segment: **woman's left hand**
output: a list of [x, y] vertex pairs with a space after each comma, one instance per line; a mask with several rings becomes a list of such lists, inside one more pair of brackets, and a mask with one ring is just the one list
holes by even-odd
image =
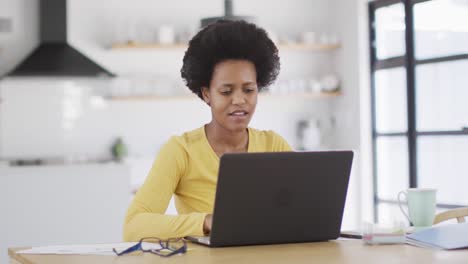
[[212, 214], [207, 214], [209, 215], [206, 215], [203, 226], [203, 230], [204, 234], [209, 234], [211, 232], [212, 222]]

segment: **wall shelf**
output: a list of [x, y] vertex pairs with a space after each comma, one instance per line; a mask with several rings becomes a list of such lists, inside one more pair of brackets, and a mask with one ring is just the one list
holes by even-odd
[[197, 96], [193, 95], [175, 95], [171, 96], [155, 95], [128, 95], [124, 96], [108, 96], [104, 98], [108, 100], [121, 101], [139, 101], [158, 100], [189, 100], [198, 98]]
[[135, 50], [160, 49], [186, 49], [188, 45], [184, 44], [152, 44], [134, 43], [130, 43], [128, 44], [113, 44], [111, 47], [112, 50]]
[[338, 49], [341, 48], [341, 44], [308, 44], [299, 43], [295, 44], [282, 44], [278, 45], [279, 49], [288, 50], [294, 50], [313, 51], [333, 51]]
[[[275, 99], [288, 98], [309, 99], [316, 98], [314, 99], [336, 97], [341, 95], [341, 91], [336, 91], [334, 92], [324, 92], [316, 93], [318, 92], [299, 93], [283, 94], [261, 93], [259, 94], [260, 98], [268, 98]], [[141, 100], [145, 101], [150, 100], [183, 100], [198, 99], [198, 97], [194, 95], [177, 95], [171, 96], [149, 95], [141, 95], [119, 96], [112, 96], [106, 97], [107, 100], [124, 101], [137, 101]]]
[[[188, 45], [184, 44], [154, 44], [132, 43], [127, 44], [114, 44], [111, 46], [111, 50], [154, 50], [175, 49], [186, 49]], [[338, 49], [342, 46], [339, 44], [314, 44], [294, 43], [289, 44], [279, 44], [278, 47], [281, 50], [292, 50], [313, 51], [333, 51]]]
[[266, 92], [264, 93], [260, 93], [260, 97], [263, 98], [270, 98], [274, 99], [287, 98], [310, 99], [318, 99], [336, 97], [341, 95], [341, 91], [335, 91], [331, 92], [305, 92], [301, 93], [299, 92], [286, 94], [284, 93], [270, 93]]

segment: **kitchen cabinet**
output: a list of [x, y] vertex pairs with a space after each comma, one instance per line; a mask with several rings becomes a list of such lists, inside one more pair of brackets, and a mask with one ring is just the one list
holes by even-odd
[[105, 164], [48, 165], [44, 166], [14, 166], [0, 165], [0, 206], [2, 216], [0, 220], [0, 263], [7, 263], [6, 254], [8, 247], [82, 243], [94, 243], [117, 242], [122, 240], [122, 231], [125, 213], [130, 202], [131, 194], [130, 174], [128, 166], [115, 163]]

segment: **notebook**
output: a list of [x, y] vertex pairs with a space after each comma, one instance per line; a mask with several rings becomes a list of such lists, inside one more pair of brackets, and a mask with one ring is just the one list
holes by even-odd
[[434, 227], [423, 230], [412, 234], [407, 236], [407, 243], [413, 245], [429, 248], [444, 249], [448, 250], [468, 248], [468, 223], [461, 223], [459, 224], [451, 224]]

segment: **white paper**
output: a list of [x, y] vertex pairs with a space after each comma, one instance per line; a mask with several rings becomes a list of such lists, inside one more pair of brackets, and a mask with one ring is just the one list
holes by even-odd
[[21, 254], [54, 254], [65, 255], [69, 254], [80, 255], [115, 255], [113, 248], [120, 252], [130, 247], [134, 246], [138, 242], [122, 242], [124, 243], [102, 244], [74, 245], [64, 245], [50, 246], [34, 247], [30, 249], [19, 251], [16, 253]]

